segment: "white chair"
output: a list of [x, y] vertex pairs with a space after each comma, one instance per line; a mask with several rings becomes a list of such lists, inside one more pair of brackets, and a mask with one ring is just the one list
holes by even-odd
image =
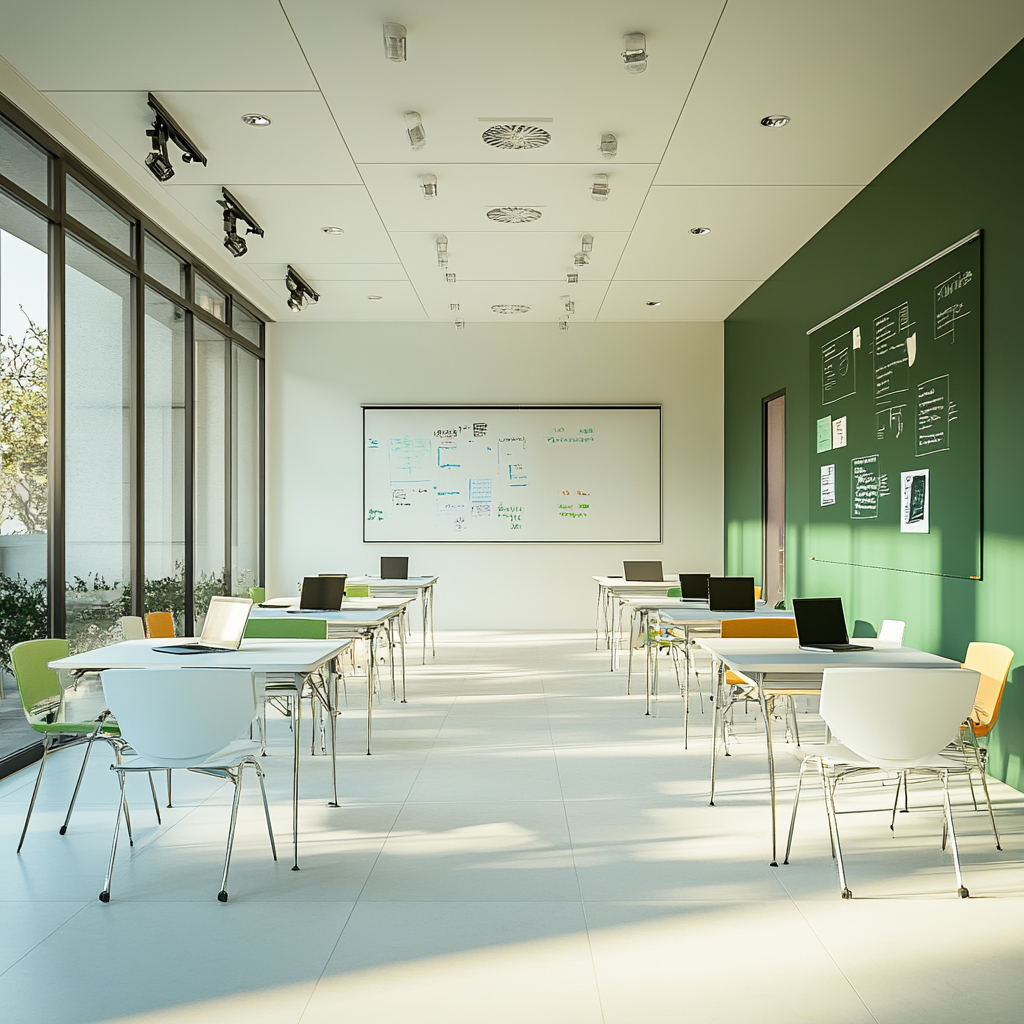
[[140, 616], [123, 616], [118, 619], [124, 640], [142, 640], [146, 639], [146, 635], [143, 620]]
[[906, 625], [905, 621], [884, 619], [878, 632], [878, 639], [887, 642], [897, 644], [902, 647]]
[[945, 817], [941, 849], [949, 838], [959, 897], [970, 896], [962, 881], [948, 790], [948, 774], [964, 769], [940, 754], [972, 709], [980, 678], [978, 672], [960, 669], [899, 669], [837, 668], [824, 671], [821, 690], [820, 714], [839, 743], [829, 744], [804, 759], [798, 780], [784, 862], [788, 864], [804, 772], [810, 766], [821, 772], [833, 856], [837, 865], [842, 898], [852, 898], [844, 871], [834, 798], [838, 783], [847, 777], [874, 771], [896, 773], [898, 784], [910, 773], [929, 774], [941, 780]]
[[227, 902], [227, 881], [241, 791], [243, 766], [252, 764], [259, 779], [273, 856], [277, 858], [262, 770], [256, 757], [260, 747], [246, 738], [257, 712], [253, 674], [250, 670], [170, 668], [166, 669], [110, 670], [100, 673], [106, 702], [119, 723], [122, 734], [139, 756], [135, 761], [110, 767], [118, 773], [122, 797], [114, 832], [109, 866], [100, 900], [109, 903], [111, 879], [125, 794], [125, 773], [158, 769], [186, 769], [230, 780], [235, 786], [219, 901]]

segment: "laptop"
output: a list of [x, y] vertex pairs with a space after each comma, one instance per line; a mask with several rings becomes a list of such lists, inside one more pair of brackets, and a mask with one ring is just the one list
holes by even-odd
[[850, 644], [841, 598], [815, 598], [811, 599], [793, 599], [792, 603], [798, 632], [800, 650], [825, 653], [863, 651], [873, 650], [868, 646]]
[[380, 560], [380, 576], [382, 580], [389, 579], [404, 580], [408, 579], [408, 568], [409, 558], [406, 556], [382, 556]]
[[682, 599], [707, 601], [709, 597], [709, 586], [710, 574], [679, 574], [679, 579]]
[[623, 561], [625, 581], [646, 582], [664, 582], [664, 575], [661, 561]]
[[755, 611], [755, 586], [753, 577], [717, 577], [709, 576], [708, 583], [709, 609], [713, 611]]
[[239, 648], [253, 602], [248, 598], [220, 596], [212, 596], [199, 640], [185, 644], [155, 647], [155, 651], [172, 654], [183, 655], [235, 651]]
[[304, 577], [300, 593], [300, 603], [298, 609], [289, 609], [287, 613], [294, 614], [313, 612], [340, 611], [342, 605], [347, 575], [321, 575]]

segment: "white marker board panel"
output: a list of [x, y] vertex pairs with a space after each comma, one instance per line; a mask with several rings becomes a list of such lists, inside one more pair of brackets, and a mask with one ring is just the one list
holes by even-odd
[[364, 407], [364, 542], [661, 542], [661, 406], [638, 407]]

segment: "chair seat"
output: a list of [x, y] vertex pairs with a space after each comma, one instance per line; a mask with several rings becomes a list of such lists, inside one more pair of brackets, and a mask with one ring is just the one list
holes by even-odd
[[[44, 734], [63, 734], [88, 735], [94, 732], [96, 728], [96, 721], [88, 721], [84, 722], [35, 722], [31, 723], [33, 729]], [[101, 727], [100, 733], [104, 735], [120, 735], [119, 726], [111, 719], [107, 719]]]
[[259, 756], [261, 751], [260, 743], [245, 740], [238, 740], [203, 760], [188, 758], [145, 758], [138, 756], [125, 761], [123, 767], [129, 770], [152, 770], [172, 768], [213, 769], [235, 768], [247, 758]]
[[880, 771], [890, 771], [895, 772], [903, 770], [911, 771], [918, 767], [937, 770], [964, 771], [964, 763], [939, 753], [918, 760], [912, 763], [889, 767], [865, 759], [840, 743], [833, 742], [816, 748], [811, 747], [804, 760], [819, 758], [831, 767], [844, 766], [859, 768], [875, 768]]

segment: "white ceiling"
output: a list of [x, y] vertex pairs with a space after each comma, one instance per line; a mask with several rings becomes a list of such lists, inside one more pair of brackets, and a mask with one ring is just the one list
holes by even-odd
[[[720, 0], [517, 0], [512, 4], [354, 0], [101, 0], [0, 0], [0, 54], [144, 188], [157, 221], [161, 207], [206, 246], [221, 244], [219, 188], [227, 185], [267, 231], [238, 261], [223, 252], [221, 268], [273, 318], [286, 318], [285, 265], [293, 264], [323, 296], [301, 316], [315, 320], [563, 320], [563, 295], [572, 295], [575, 321], [722, 320], [1024, 35], [1024, 3], [1015, 0]], [[210, 159], [207, 167], [183, 164], [172, 146], [176, 177], [161, 186], [145, 171], [148, 90], [156, 94]], [[533, 123], [551, 132], [550, 145], [521, 153], [485, 146], [480, 133], [499, 120]], [[620, 57], [622, 34], [646, 32], [650, 67], [641, 75], [626, 74]], [[408, 29], [408, 62], [398, 64], [383, 58], [382, 23], [400, 20]], [[487, 219], [486, 210], [499, 205], [529, 205], [542, 213], [533, 224], [501, 225]], [[419, 152], [409, 148], [402, 114], [411, 108], [421, 112], [428, 142]], [[565, 279], [584, 232], [594, 235], [594, 249], [575, 286]], [[589, 198], [593, 175], [607, 173], [612, 194], [605, 203]], [[453, 285], [437, 265], [435, 238], [446, 234]], [[596, 152], [602, 132], [617, 134], [618, 157], [604, 161]], [[419, 187], [423, 172], [437, 175], [440, 196], [425, 202]], [[258, 130], [241, 123], [244, 112], [264, 112], [274, 124]], [[759, 118], [780, 112], [793, 118], [784, 129], [764, 129]], [[530, 312], [511, 316], [491, 312], [501, 302], [530, 305]], [[340, 225], [343, 235], [325, 236], [324, 225]], [[689, 233], [698, 224], [712, 229], [705, 237]]]

